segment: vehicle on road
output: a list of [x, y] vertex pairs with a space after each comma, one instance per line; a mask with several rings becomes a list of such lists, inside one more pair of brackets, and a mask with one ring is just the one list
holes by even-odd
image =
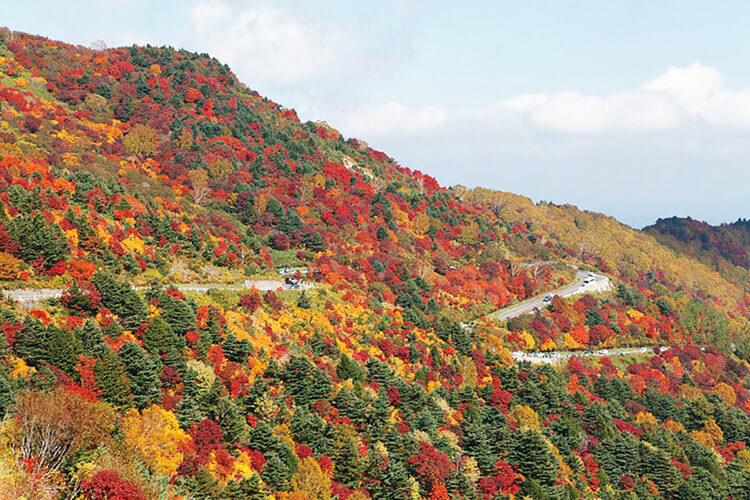
[[583, 281], [584, 284], [588, 284], [593, 282], [595, 281], [595, 277], [591, 275], [588, 275]]
[[543, 302], [550, 302], [552, 299], [553, 298], [552, 295], [548, 295], [543, 298]]

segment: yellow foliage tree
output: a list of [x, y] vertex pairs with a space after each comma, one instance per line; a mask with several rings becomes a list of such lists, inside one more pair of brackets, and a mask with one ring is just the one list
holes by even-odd
[[676, 434], [682, 432], [687, 432], [684, 426], [681, 422], [675, 421], [670, 418], [662, 424], [663, 428], [671, 432]]
[[744, 468], [750, 470], [750, 451], [746, 450], [739, 450], [736, 455], [736, 461]]
[[88, 108], [95, 114], [101, 113], [107, 109], [107, 100], [102, 96], [97, 94], [89, 93], [85, 98], [84, 102], [87, 108]]
[[704, 426], [703, 431], [707, 433], [711, 436], [713, 441], [718, 444], [724, 440], [723, 433], [722, 429], [717, 425], [716, 421], [712, 417], [704, 422]]
[[460, 356], [459, 360], [460, 362], [460, 373], [463, 379], [462, 387], [476, 387], [477, 381], [478, 376], [475, 364], [472, 358], [465, 356]]
[[12, 280], [17, 278], [20, 269], [21, 261], [10, 254], [4, 252], [0, 252], [0, 279], [7, 280]]
[[737, 396], [733, 388], [729, 385], [723, 382], [720, 382], [714, 387], [713, 392], [716, 394], [727, 404], [731, 406], [734, 406], [737, 400]]
[[231, 161], [224, 158], [220, 158], [208, 165], [208, 169], [211, 179], [215, 180], [220, 182], [225, 180], [231, 174], [234, 169], [234, 167]]
[[690, 436], [697, 442], [701, 444], [705, 447], [709, 449], [715, 449], [716, 443], [713, 438], [709, 433], [702, 431], [698, 430], [690, 431]]
[[533, 350], [536, 344], [534, 339], [532, 335], [525, 331], [523, 331], [520, 335], [521, 339], [524, 341], [526, 350]]
[[420, 212], [414, 219], [413, 223], [413, 227], [414, 231], [417, 235], [422, 236], [426, 234], [430, 227], [430, 219], [428, 215], [424, 212]]
[[195, 203], [199, 205], [203, 202], [210, 192], [208, 185], [208, 173], [203, 169], [189, 170], [188, 177], [193, 188], [193, 198]]
[[157, 132], [149, 126], [138, 124], [133, 127], [123, 140], [123, 144], [127, 152], [142, 158], [152, 155], [156, 150], [159, 143], [159, 136]]
[[533, 429], [540, 430], [540, 425], [539, 416], [535, 410], [528, 406], [522, 405], [516, 405], [511, 411], [509, 415], [514, 422], [523, 430]]
[[175, 414], [158, 406], [152, 405], [141, 413], [134, 409], [129, 410], [123, 418], [122, 425], [126, 443], [138, 452], [155, 473], [167, 476], [173, 476], [183, 460], [183, 453], [179, 450], [190, 438], [180, 427]]
[[657, 420], [653, 414], [646, 411], [641, 411], [636, 416], [636, 422], [642, 426], [645, 430], [653, 431], [657, 424]]
[[191, 131], [187, 128], [183, 128], [183, 129], [178, 138], [178, 144], [181, 148], [186, 150], [191, 148], [193, 144], [193, 136]]
[[313, 500], [330, 500], [331, 496], [331, 480], [321, 469], [317, 461], [312, 457], [307, 457], [301, 461], [296, 472], [291, 479], [291, 484], [293, 492], [298, 492], [304, 494], [306, 498]]

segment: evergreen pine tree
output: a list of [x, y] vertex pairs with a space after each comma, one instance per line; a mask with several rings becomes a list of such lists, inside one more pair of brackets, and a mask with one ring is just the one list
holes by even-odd
[[195, 314], [189, 304], [182, 300], [177, 299], [166, 294], [162, 294], [163, 299], [158, 303], [164, 308], [161, 316], [167, 323], [175, 334], [182, 337], [189, 331], [196, 329]]
[[680, 486], [681, 480], [681, 475], [672, 462], [671, 457], [662, 450], [642, 443], [640, 447], [641, 461], [645, 469], [644, 472], [648, 477], [654, 481], [659, 489], [660, 493], [668, 497], [674, 494]]
[[14, 348], [17, 356], [23, 359], [31, 366], [38, 367], [47, 359], [49, 342], [47, 329], [42, 322], [31, 316], [27, 316], [24, 320], [22, 328], [18, 335]]
[[199, 422], [206, 417], [200, 406], [197, 381], [197, 374], [193, 369], [188, 369], [183, 380], [184, 390], [181, 399], [176, 408], [176, 415], [181, 427], [187, 428], [193, 423]]
[[365, 373], [361, 366], [354, 361], [345, 354], [342, 353], [336, 368], [336, 376], [343, 380], [351, 379], [354, 381], [363, 381], [365, 378]]
[[277, 226], [280, 231], [288, 235], [300, 230], [302, 223], [297, 213], [293, 210], [288, 210], [286, 214], [281, 218]]
[[242, 441], [247, 434], [248, 428], [246, 421], [241, 411], [233, 401], [227, 398], [221, 398], [217, 406], [214, 411], [215, 419], [221, 428], [225, 441], [230, 445]]
[[527, 479], [532, 479], [539, 483], [544, 489], [553, 486], [557, 478], [557, 466], [555, 458], [549, 451], [549, 447], [539, 432], [534, 430], [530, 430], [521, 433], [516, 442], [510, 457], [512, 463], [518, 465], [520, 473], [524, 475]]
[[208, 317], [206, 325], [206, 329], [210, 332], [212, 340], [215, 344], [221, 339], [221, 326], [216, 308], [210, 307], [208, 313]]
[[381, 487], [373, 491], [373, 499], [378, 500], [386, 500], [396, 498], [408, 498], [410, 491], [410, 484], [408, 472], [402, 461], [391, 459], [387, 461], [385, 469], [381, 476]]
[[302, 309], [309, 309], [311, 306], [309, 298], [305, 291], [302, 291], [298, 298], [297, 303], [297, 307], [301, 308]]
[[77, 339], [67, 330], [51, 325], [47, 329], [47, 334], [48, 350], [47, 360], [50, 364], [59, 368], [70, 375], [76, 375], [75, 368], [82, 350], [81, 346]]
[[277, 440], [273, 435], [272, 430], [268, 423], [264, 421], [259, 421], [255, 428], [250, 429], [249, 436], [249, 443], [251, 448], [256, 449], [265, 454], [269, 452], [275, 448], [277, 444]]
[[307, 445], [312, 447], [320, 438], [325, 424], [321, 417], [303, 407], [297, 408], [291, 418], [290, 426], [295, 442]]
[[490, 441], [490, 434], [485, 426], [475, 420], [463, 425], [463, 421], [461, 427], [464, 432], [464, 449], [468, 455], [474, 457], [480, 470], [485, 474], [490, 474], [494, 469], [498, 458], [493, 451]]
[[249, 356], [253, 349], [252, 345], [247, 339], [238, 340], [233, 333], [230, 333], [224, 340], [221, 345], [225, 355], [228, 360], [246, 365]]
[[387, 431], [387, 423], [391, 412], [390, 403], [385, 390], [381, 387], [378, 393], [378, 397], [373, 402], [371, 406], [366, 411], [366, 416], [367, 432], [372, 440], [376, 441], [384, 439]]
[[0, 420], [4, 419], [6, 410], [12, 406], [14, 399], [14, 393], [12, 385], [10, 381], [5, 374], [0, 374]]
[[305, 246], [310, 250], [314, 252], [319, 252], [324, 250], [324, 243], [322, 237], [319, 232], [314, 232], [309, 234], [305, 239]]
[[143, 345], [152, 354], [162, 355], [171, 352], [176, 344], [176, 339], [170, 327], [165, 320], [158, 316], [154, 316], [151, 320], [143, 335]]
[[105, 306], [118, 316], [125, 327], [129, 329], [138, 329], [147, 319], [147, 309], [145, 304], [134, 290], [126, 283], [122, 282], [106, 271], [100, 270], [94, 274], [92, 282], [100, 293], [101, 299], [101, 304]]
[[339, 443], [332, 459], [336, 465], [334, 469], [334, 479], [350, 488], [355, 489], [359, 486], [366, 465], [360, 456], [358, 443], [357, 445], [352, 438], [348, 438]]
[[294, 397], [295, 401], [298, 405], [306, 405], [316, 401], [329, 398], [331, 387], [331, 382], [328, 377], [310, 362], [307, 358], [299, 356], [292, 356], [289, 362], [284, 368], [283, 379], [287, 387], [290, 394]]
[[234, 480], [230, 481], [222, 492], [221, 498], [229, 500], [241, 499], [246, 500], [264, 500], [268, 498], [260, 478], [258, 475], [254, 474], [249, 478], [245, 478], [240, 480]]
[[118, 357], [106, 344], [100, 351], [100, 358], [94, 367], [94, 378], [97, 385], [101, 390], [103, 398], [108, 402], [119, 408], [126, 408], [132, 406], [132, 397], [130, 393], [130, 383], [126, 375], [125, 367]]
[[180, 376], [180, 377], [184, 377], [187, 371], [187, 363], [185, 358], [181, 350], [175, 349], [171, 349], [163, 359], [163, 365], [171, 368], [175, 370]]
[[130, 382], [131, 391], [134, 397], [134, 403], [137, 408], [142, 409], [148, 406], [152, 403], [157, 403], [162, 399], [162, 394], [160, 389], [161, 383], [159, 377], [161, 370], [161, 362], [156, 358], [147, 354], [145, 350], [133, 342], [125, 342], [118, 352], [118, 356], [124, 365]]
[[58, 261], [64, 260], [68, 252], [67, 240], [57, 224], [48, 224], [46, 218], [39, 212], [32, 215], [23, 215], [13, 218], [7, 227], [7, 231], [11, 238], [20, 248], [20, 255], [23, 260], [30, 263], [42, 256], [45, 268], [53, 267]]
[[277, 452], [271, 452], [261, 473], [263, 479], [273, 490], [280, 491], [288, 490], [290, 481], [292, 474], [287, 465], [279, 456]]
[[94, 356], [103, 342], [101, 331], [98, 324], [92, 320], [87, 320], [82, 327], [77, 330], [76, 332], [78, 339], [81, 343], [84, 354], [90, 357]]

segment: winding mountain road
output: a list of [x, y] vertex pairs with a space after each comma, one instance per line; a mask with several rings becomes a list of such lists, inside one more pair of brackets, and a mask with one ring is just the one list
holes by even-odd
[[519, 304], [501, 309], [489, 315], [489, 316], [499, 320], [505, 320], [519, 316], [544, 307], [550, 302], [545, 302], [544, 298], [548, 295], [552, 296], [557, 295], [561, 297], [568, 297], [589, 292], [598, 292], [609, 291], [611, 288], [608, 277], [594, 273], [577, 271], [575, 282], [548, 293], [542, 294]]
[[[602, 349], [594, 351], [560, 351], [538, 352], [511, 351], [511, 355], [515, 361], [527, 361], [533, 364], [538, 364], [542, 363], [553, 364], [564, 361], [575, 355], [583, 357], [588, 357], [619, 356], [631, 354], [645, 354], [653, 351], [654, 346], [644, 346], [635, 348], [616, 348]], [[660, 349], [666, 349], [663, 345]]]
[[[301, 282], [295, 285], [281, 281], [269, 279], [261, 279], [257, 280], [247, 280], [241, 285], [229, 285], [218, 283], [192, 284], [173, 284], [172, 286], [178, 290], [199, 293], [205, 293], [210, 289], [233, 290], [257, 289], [259, 291], [292, 290], [303, 290], [313, 288], [313, 284], [305, 282]], [[63, 290], [54, 288], [34, 289], [36, 288], [21, 288], [23, 289], [6, 290], [2, 290], [2, 294], [6, 297], [17, 302], [23, 307], [31, 307], [44, 300], [61, 297]], [[136, 290], [145, 289], [145, 287], [136, 287]]]

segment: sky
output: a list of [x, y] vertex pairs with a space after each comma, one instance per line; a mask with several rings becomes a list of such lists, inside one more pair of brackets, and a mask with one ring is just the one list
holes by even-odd
[[741, 55], [750, 45], [746, 22], [750, 17], [750, 2], [727, 0], [720, 2], [684, 0], [433, 1], [411, 0], [348, 1], [160, 0], [90, 0], [73, 2], [0, 0], [0, 26], [88, 46], [100, 40], [110, 47], [137, 44], [165, 45], [208, 53], [230, 66], [242, 82], [282, 105], [296, 109], [303, 120], [324, 120], [347, 137], [356, 137], [389, 154], [405, 167], [429, 173], [444, 185], [481, 186], [605, 213], [636, 228], [652, 223], [659, 217], [690, 216], [715, 224], [750, 217], [750, 66]]

